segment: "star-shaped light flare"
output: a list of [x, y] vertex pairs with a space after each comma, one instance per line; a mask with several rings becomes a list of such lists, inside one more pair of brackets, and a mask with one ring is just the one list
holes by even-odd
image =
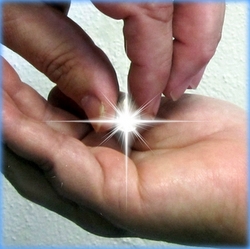
[[113, 103], [107, 99], [109, 103], [115, 111], [115, 117], [107, 117], [104, 119], [73, 120], [52, 120], [46, 122], [69, 122], [76, 123], [101, 124], [108, 124], [113, 127], [107, 136], [99, 146], [103, 144], [108, 141], [111, 137], [116, 136], [121, 145], [123, 151], [125, 156], [125, 183], [126, 195], [125, 199], [127, 208], [128, 181], [128, 159], [130, 152], [130, 148], [133, 142], [136, 138], [146, 145], [150, 149], [150, 148], [146, 141], [142, 136], [139, 131], [155, 124], [164, 123], [170, 123], [193, 122], [201, 122], [203, 121], [180, 120], [171, 120], [149, 119], [145, 118], [144, 113], [145, 110], [152, 100], [141, 107], [137, 108], [135, 103], [132, 99], [128, 94], [121, 94], [118, 101], [117, 105]]

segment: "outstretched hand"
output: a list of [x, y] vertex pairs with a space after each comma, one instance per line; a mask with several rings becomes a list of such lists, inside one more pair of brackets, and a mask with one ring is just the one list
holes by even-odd
[[[4, 61], [4, 80], [3, 85], [4, 99], [3, 118], [5, 151], [4, 174], [23, 196], [68, 218], [90, 232], [105, 236], [136, 236], [179, 243], [223, 243], [227, 244], [244, 243], [246, 239], [246, 188], [246, 118], [243, 111], [230, 103], [202, 96], [185, 95], [176, 103], [162, 97], [158, 118], [169, 120], [189, 120], [202, 122], [165, 123], [150, 127], [141, 134], [149, 146], [138, 141], [134, 143], [128, 160], [127, 185], [126, 190], [125, 158], [115, 137], [99, 147], [104, 137], [103, 133], [96, 134], [88, 124], [70, 123], [54, 123], [45, 121], [53, 120], [80, 119], [72, 114], [60, 108], [61, 102], [57, 95], [52, 93], [49, 103], [31, 88], [22, 82], [12, 68]], [[50, 103], [57, 103], [56, 107]]]

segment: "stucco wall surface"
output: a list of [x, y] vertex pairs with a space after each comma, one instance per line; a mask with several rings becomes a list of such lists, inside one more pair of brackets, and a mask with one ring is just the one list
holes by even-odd
[[[69, 221], [47, 210], [20, 197], [11, 185], [4, 179], [3, 186], [3, 219], [4, 223], [3, 232], [3, 241], [5, 245], [9, 245], [16, 246], [20, 245], [27, 246], [85, 246], [89, 245], [94, 246], [105, 246], [166, 245], [166, 243], [160, 242], [156, 242], [134, 238], [112, 239], [107, 239], [90, 234]], [[231, 2], [227, 4], [227, 9], [222, 40], [218, 47], [216, 54], [210, 63], [198, 88], [194, 92], [227, 100], [240, 106], [246, 109], [247, 99], [246, 93], [247, 85], [247, 2], [241, 2], [235, 3]], [[97, 45], [103, 49], [110, 59], [116, 70], [120, 84], [122, 85], [121, 89], [126, 89], [126, 79], [129, 63], [127, 59], [123, 48], [122, 21], [113, 20], [105, 16], [98, 11], [89, 3], [73, 3], [69, 12], [69, 16], [76, 22], [90, 35]], [[29, 84], [45, 97], [53, 85], [49, 80], [21, 58], [4, 47], [2, 51], [4, 56], [13, 66], [19, 74], [22, 80]]]

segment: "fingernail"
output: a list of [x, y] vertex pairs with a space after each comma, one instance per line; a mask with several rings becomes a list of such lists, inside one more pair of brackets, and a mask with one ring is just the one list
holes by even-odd
[[[89, 96], [86, 96], [81, 100], [81, 104], [86, 114], [90, 120], [92, 119], [99, 120], [97, 119], [102, 119], [105, 117], [105, 113], [106, 113], [104, 104], [99, 99], [94, 96], [90, 95], [87, 95]], [[101, 130], [101, 123], [93, 123], [92, 125], [95, 131], [98, 132]]]
[[190, 83], [188, 89], [193, 89], [193, 90], [197, 89], [197, 85], [193, 84], [195, 83]]
[[152, 113], [151, 114], [153, 119], [157, 114], [159, 109], [159, 108], [161, 100], [161, 94], [159, 97], [155, 99], [153, 104], [152, 107]]
[[170, 93], [170, 97], [171, 97], [173, 101], [177, 101], [185, 91], [186, 89], [186, 87], [182, 85], [179, 86], [173, 89]]

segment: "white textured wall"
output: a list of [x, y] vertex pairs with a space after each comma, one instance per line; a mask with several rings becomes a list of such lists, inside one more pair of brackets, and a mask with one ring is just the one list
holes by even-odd
[[[4, 180], [3, 209], [3, 219], [4, 223], [3, 232], [3, 241], [5, 245], [38, 245], [47, 246], [56, 245], [63, 246], [86, 245], [99, 246], [110, 246], [159, 245], [167, 244], [160, 242], [155, 242], [138, 239], [107, 239], [90, 234], [75, 225], [67, 220], [47, 210], [20, 197], [8, 182]], [[227, 100], [240, 106], [246, 109], [247, 69], [247, 3], [241, 2], [227, 4], [227, 9], [222, 40], [218, 48], [215, 56], [210, 63], [199, 87], [195, 92]], [[69, 15], [71, 18], [81, 25], [100, 47], [107, 53], [117, 72], [119, 81], [123, 85], [122, 89], [125, 89], [126, 78], [128, 67], [128, 61], [123, 50], [122, 22], [113, 20], [103, 15], [99, 12], [90, 4], [82, 4], [76, 3], [72, 5]], [[28, 83], [46, 97], [52, 85], [46, 78], [16, 55], [7, 49], [3, 48], [4, 57], [11, 63], [18, 72], [24, 82]]]

